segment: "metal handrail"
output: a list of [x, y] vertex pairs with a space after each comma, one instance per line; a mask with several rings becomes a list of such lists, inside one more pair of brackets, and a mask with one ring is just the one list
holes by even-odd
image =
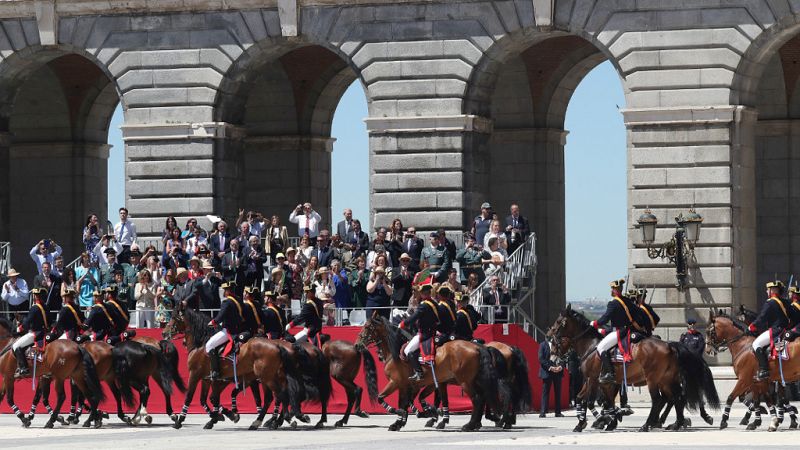
[[0, 242], [0, 275], [6, 276], [11, 265], [11, 242]]

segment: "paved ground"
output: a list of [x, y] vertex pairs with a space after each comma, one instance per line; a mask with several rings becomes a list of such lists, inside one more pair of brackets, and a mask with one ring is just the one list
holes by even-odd
[[[369, 419], [351, 418], [348, 428], [334, 429], [331, 424], [340, 417], [335, 415], [324, 430], [310, 430], [302, 426], [295, 429], [247, 431], [253, 416], [243, 416], [239, 424], [221, 423], [213, 430], [208, 431], [201, 429], [206, 417], [198, 415], [189, 416], [183, 430], [172, 429], [166, 416], [154, 416], [154, 425], [134, 428], [122, 424], [115, 418], [106, 421], [100, 430], [58, 426], [51, 430], [42, 429], [46, 417], [38, 415], [30, 429], [23, 429], [17, 419], [10, 415], [0, 416], [0, 449], [29, 448], [111, 448], [115, 450], [132, 449], [223, 449], [306, 448], [325, 449], [384, 448], [412, 448], [421, 445], [446, 448], [483, 446], [490, 448], [549, 445], [590, 448], [611, 446], [647, 448], [720, 448], [766, 446], [784, 447], [795, 446], [800, 438], [800, 431], [784, 429], [769, 434], [763, 426], [760, 431], [748, 432], [735, 424], [741, 417], [741, 410], [734, 410], [732, 428], [722, 431], [705, 425], [686, 432], [655, 431], [647, 434], [635, 432], [646, 416], [644, 408], [637, 408], [635, 415], [625, 419], [619, 430], [614, 432], [587, 431], [574, 434], [575, 417], [539, 419], [536, 414], [520, 418], [518, 428], [510, 431], [499, 431], [485, 422], [482, 431], [474, 433], [461, 433], [458, 428], [468, 420], [466, 416], [454, 416], [448, 430], [439, 431], [423, 428], [424, 420], [411, 418], [407, 427], [402, 432], [390, 432], [385, 429], [395, 418], [387, 416], [374, 416]], [[696, 426], [700, 419], [692, 416]]]

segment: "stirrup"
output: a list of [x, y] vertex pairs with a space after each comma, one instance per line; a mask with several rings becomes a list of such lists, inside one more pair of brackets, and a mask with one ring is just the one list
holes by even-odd
[[17, 368], [15, 372], [14, 377], [18, 379], [23, 378], [24, 378], [30, 375], [30, 370], [26, 368]]
[[770, 375], [768, 371], [763, 370], [759, 369], [754, 377], [756, 381], [763, 381], [768, 380]]
[[602, 373], [599, 377], [598, 381], [602, 384], [611, 384], [616, 383], [615, 373], [611, 372], [609, 373]]
[[215, 371], [211, 371], [209, 374], [209, 380], [214, 381], [216, 381], [220, 379], [220, 372]]
[[420, 371], [415, 371], [410, 377], [409, 375], [409, 380], [415, 381], [419, 381], [423, 378], [424, 374]]

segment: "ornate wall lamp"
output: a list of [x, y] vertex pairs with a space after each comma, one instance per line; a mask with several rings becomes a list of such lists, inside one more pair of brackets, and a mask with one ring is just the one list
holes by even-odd
[[656, 228], [658, 221], [655, 215], [648, 209], [639, 217], [637, 221], [642, 232], [642, 242], [647, 246], [647, 254], [650, 259], [668, 259], [676, 268], [677, 288], [682, 291], [686, 287], [687, 265], [687, 260], [694, 257], [694, 248], [699, 238], [703, 218], [692, 209], [685, 215], [681, 213], [675, 218], [676, 228], [672, 238], [666, 243], [655, 243]]

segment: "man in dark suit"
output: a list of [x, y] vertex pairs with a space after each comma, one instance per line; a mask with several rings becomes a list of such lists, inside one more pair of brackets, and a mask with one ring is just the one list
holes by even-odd
[[229, 234], [227, 231], [227, 224], [223, 221], [217, 222], [217, 232], [213, 233], [208, 239], [209, 243], [209, 248], [211, 252], [215, 266], [219, 267], [221, 261], [224, 256], [230, 249], [230, 243], [231, 239]]
[[418, 271], [422, 251], [425, 246], [425, 242], [421, 239], [417, 237], [415, 227], [408, 227], [405, 237], [402, 244], [402, 252], [408, 254], [411, 258], [411, 268]]
[[508, 243], [507, 253], [510, 255], [513, 251], [524, 243], [530, 233], [530, 228], [528, 219], [520, 215], [519, 206], [516, 204], [512, 204], [510, 208], [511, 214], [505, 218], [506, 226], [505, 231]]
[[561, 386], [563, 375], [563, 368], [557, 360], [552, 357], [550, 340], [546, 340], [539, 345], [538, 357], [540, 366], [539, 375], [543, 382], [540, 413], [539, 417], [542, 418], [546, 417], [551, 386], [553, 387], [555, 399], [555, 417], [563, 417], [560, 406]]
[[329, 230], [324, 229], [320, 231], [317, 242], [310, 255], [311, 256], [317, 256], [319, 265], [319, 267], [328, 267], [334, 256], [334, 250], [330, 243], [330, 234]]
[[230, 244], [230, 248], [228, 252], [224, 254], [221, 263], [222, 273], [224, 281], [236, 281], [235, 293], [240, 299], [243, 292], [245, 276], [246, 261], [237, 239], [233, 239]]
[[56, 313], [62, 308], [61, 290], [62, 278], [52, 272], [51, 262], [45, 261], [41, 265], [41, 273], [35, 276], [33, 283], [34, 287], [44, 289], [44, 303], [45, 309], [48, 313], [48, 322], [54, 322], [56, 318]]
[[399, 258], [400, 265], [392, 270], [392, 284], [394, 290], [392, 294], [392, 306], [406, 308], [410, 298], [412, 294], [412, 283], [416, 273], [411, 267], [411, 258], [408, 254], [404, 253]]
[[360, 256], [365, 255], [369, 247], [369, 235], [362, 231], [360, 220], [353, 220], [352, 225], [350, 230], [343, 239], [344, 243], [349, 246], [349, 247], [352, 252], [353, 259], [358, 258]]
[[510, 295], [507, 288], [500, 281], [498, 276], [493, 275], [489, 282], [489, 286], [483, 289], [483, 302], [487, 305], [493, 305], [495, 322], [503, 322], [507, 321], [508, 315], [508, 309], [506, 306], [510, 304]]
[[348, 208], [343, 211], [344, 220], [338, 222], [337, 227], [337, 234], [344, 239], [352, 230], [353, 225], [352, 210]]

